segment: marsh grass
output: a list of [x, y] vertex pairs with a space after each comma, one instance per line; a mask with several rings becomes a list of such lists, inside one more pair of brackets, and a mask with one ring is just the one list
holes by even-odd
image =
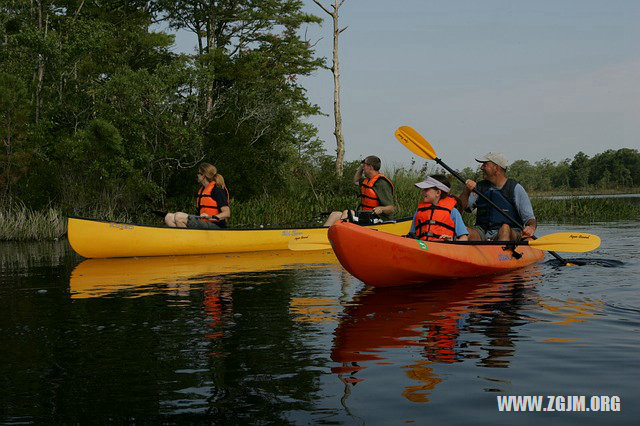
[[62, 237], [66, 231], [66, 221], [64, 216], [57, 210], [50, 207], [40, 211], [32, 210], [23, 205], [11, 203], [0, 210], [0, 239], [5, 240], [18, 241], [41, 240], [56, 240]]
[[[55, 241], [65, 236], [67, 229], [67, 217], [60, 209], [49, 206], [41, 210], [30, 209], [21, 203], [10, 200], [2, 203], [0, 210], [0, 241]], [[133, 217], [126, 213], [119, 213], [114, 206], [98, 208], [94, 206], [83, 213], [84, 216], [116, 221], [131, 222]]]
[[[232, 214], [231, 227], [238, 228], [319, 226], [323, 224], [330, 211], [356, 208], [358, 202], [356, 185], [340, 193], [307, 191], [292, 195], [265, 195], [246, 201], [235, 201], [231, 202]], [[627, 220], [640, 220], [640, 198], [574, 198], [555, 200], [532, 197], [532, 203], [539, 223], [560, 223], [583, 224], [599, 222]], [[4, 203], [0, 209], [0, 241], [57, 240], [66, 234], [66, 216], [60, 210], [50, 207], [37, 212], [17, 203]], [[429, 174], [437, 173], [437, 170], [421, 170], [400, 168], [386, 174], [394, 182], [396, 193], [397, 218], [412, 216], [420, 197], [420, 191], [413, 185]], [[138, 216], [118, 211], [117, 207], [101, 205], [74, 214], [108, 220], [131, 223], [162, 224], [162, 219], [143, 212]], [[475, 222], [475, 215], [463, 213], [463, 219], [469, 226]], [[452, 178], [453, 194], [459, 194], [463, 186]]]
[[626, 220], [640, 220], [640, 198], [574, 198], [555, 200], [532, 198], [532, 204], [537, 219], [539, 223], [559, 223], [582, 224]]

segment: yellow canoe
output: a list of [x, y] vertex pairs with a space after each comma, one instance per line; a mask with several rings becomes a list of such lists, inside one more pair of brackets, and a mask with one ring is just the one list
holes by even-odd
[[[68, 239], [71, 246], [77, 253], [87, 258], [130, 257], [184, 255], [249, 252], [260, 251], [287, 250], [291, 239], [307, 239], [328, 244], [326, 227], [291, 228], [226, 229], [220, 230], [205, 230], [131, 224], [76, 217], [68, 217]], [[411, 222], [410, 217], [395, 222], [366, 226], [375, 229], [397, 235], [408, 234]]]
[[106, 296], [121, 291], [137, 290], [131, 293], [131, 298], [179, 290], [194, 284], [205, 283], [218, 280], [222, 276], [227, 274], [285, 270], [295, 268], [303, 264], [305, 269], [312, 268], [321, 268], [339, 264], [333, 252], [329, 250], [297, 252], [286, 250], [280, 251], [178, 256], [127, 258], [87, 259], [79, 263], [71, 273], [70, 282], [70, 293], [72, 298], [85, 298]]

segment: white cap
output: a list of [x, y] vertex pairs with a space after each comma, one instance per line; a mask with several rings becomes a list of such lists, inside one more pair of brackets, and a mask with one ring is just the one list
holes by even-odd
[[422, 189], [425, 189], [434, 187], [448, 193], [450, 192], [450, 188], [441, 182], [429, 176], [426, 180], [416, 183], [415, 186]]
[[491, 161], [496, 164], [502, 168], [506, 170], [508, 166], [508, 162], [506, 157], [502, 153], [498, 152], [490, 152], [476, 159], [477, 162], [483, 163]]

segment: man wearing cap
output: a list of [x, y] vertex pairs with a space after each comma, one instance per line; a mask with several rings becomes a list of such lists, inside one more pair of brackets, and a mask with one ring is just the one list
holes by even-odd
[[[535, 232], [537, 225], [530, 199], [524, 188], [516, 180], [506, 177], [506, 170], [509, 164], [506, 158], [501, 152], [490, 152], [476, 159], [481, 165], [484, 179], [477, 183], [470, 179], [465, 182], [465, 187], [459, 198], [463, 207], [470, 212], [475, 208], [477, 211], [476, 226], [469, 229], [469, 240], [489, 240], [510, 241], [532, 237]], [[517, 223], [512, 222], [482, 198], [475, 193], [474, 189], [487, 197], [502, 210], [517, 221]], [[524, 224], [524, 229], [520, 229], [519, 224]]]
[[457, 200], [449, 195], [450, 189], [450, 181], [443, 175], [433, 175], [414, 185], [422, 190], [422, 198], [414, 215], [409, 234], [418, 239], [427, 241], [450, 240], [468, 240], [468, 231], [459, 212], [456, 208]]

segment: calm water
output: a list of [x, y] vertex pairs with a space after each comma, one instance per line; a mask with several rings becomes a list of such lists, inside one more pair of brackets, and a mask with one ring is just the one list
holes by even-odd
[[[600, 234], [604, 244], [595, 252], [566, 257], [592, 260], [588, 266], [558, 267], [550, 255], [544, 263], [504, 276], [387, 290], [370, 289], [344, 271], [331, 253], [286, 252], [262, 254], [81, 261], [64, 243], [31, 245], [0, 244], [0, 423], [140, 421], [283, 424], [443, 424], [538, 424], [543, 421], [567, 424], [630, 424], [639, 418], [640, 265], [639, 222], [589, 226], [540, 227], [539, 235], [567, 229]], [[498, 395], [586, 396], [588, 407], [591, 395], [620, 396], [622, 411], [603, 413], [550, 412], [500, 413], [496, 401]]]

